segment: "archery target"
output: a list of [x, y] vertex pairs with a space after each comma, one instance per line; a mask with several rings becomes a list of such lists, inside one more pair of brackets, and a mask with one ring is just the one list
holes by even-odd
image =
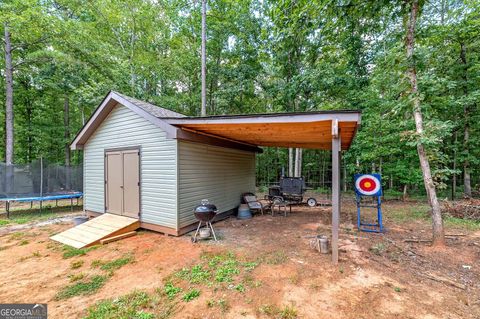
[[376, 176], [369, 174], [365, 174], [367, 175], [361, 175], [356, 178], [355, 183], [355, 187], [358, 193], [362, 195], [370, 196], [378, 194], [381, 190], [381, 185], [380, 178]]

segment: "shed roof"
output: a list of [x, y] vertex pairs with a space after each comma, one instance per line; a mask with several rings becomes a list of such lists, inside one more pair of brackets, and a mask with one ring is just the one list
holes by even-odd
[[160, 128], [164, 130], [169, 138], [192, 139], [192, 133], [196, 134], [229, 141], [236, 143], [255, 147], [258, 146], [295, 147], [317, 149], [331, 149], [333, 136], [340, 132], [342, 149], [349, 149], [361, 119], [360, 111], [353, 110], [325, 111], [286, 113], [277, 113], [222, 115], [199, 117], [190, 117], [122, 94], [111, 90], [75, 138], [71, 145], [71, 149], [81, 149], [88, 139], [118, 103], [122, 104]]

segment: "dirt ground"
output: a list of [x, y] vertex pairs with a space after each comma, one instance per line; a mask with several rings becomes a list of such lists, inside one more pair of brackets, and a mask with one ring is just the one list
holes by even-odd
[[[241, 292], [233, 290], [216, 290], [208, 285], [200, 286], [201, 295], [190, 302], [179, 300], [175, 309], [167, 318], [426, 318], [480, 318], [480, 231], [462, 226], [447, 225], [448, 236], [446, 249], [434, 249], [426, 242], [405, 242], [404, 239], [429, 239], [431, 227], [427, 218], [402, 218], [416, 213], [418, 203], [389, 202], [384, 204], [386, 234], [358, 232], [354, 226], [356, 220], [355, 209], [350, 202], [342, 206], [340, 242], [340, 262], [338, 266], [331, 265], [329, 254], [323, 255], [310, 248], [311, 237], [318, 234], [330, 235], [330, 208], [295, 207], [288, 217], [266, 215], [243, 221], [232, 218], [213, 224], [221, 239], [218, 243], [206, 240], [193, 245], [188, 235], [177, 238], [143, 230], [136, 236], [102, 246], [78, 256], [64, 259], [62, 246], [49, 240], [49, 236], [72, 226], [69, 222], [0, 234], [0, 303], [48, 303], [49, 318], [80, 318], [87, 315], [87, 308], [104, 299], [117, 298], [137, 290], [152, 293], [177, 271], [196, 264], [206, 252], [214, 254], [229, 251], [247, 260], [257, 260], [256, 267], [251, 271], [249, 280], [254, 283]], [[97, 260], [114, 260], [126, 254], [133, 256], [135, 261], [118, 268], [99, 290], [89, 295], [79, 295], [60, 300], [56, 299], [57, 293], [70, 284], [74, 275], [91, 276], [100, 271], [93, 266]], [[211, 307], [208, 301], [213, 299], [222, 299], [228, 307]], [[292, 309], [289, 313], [268, 311], [273, 307]]]

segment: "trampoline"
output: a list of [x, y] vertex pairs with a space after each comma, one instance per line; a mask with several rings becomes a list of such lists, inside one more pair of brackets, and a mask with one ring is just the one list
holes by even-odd
[[73, 211], [73, 200], [76, 199], [77, 206], [79, 198], [83, 197], [83, 192], [73, 192], [71, 193], [59, 193], [45, 194], [42, 196], [17, 197], [0, 198], [0, 202], [5, 202], [7, 217], [8, 219], [10, 216], [10, 203], [15, 202], [30, 202], [33, 208], [33, 202], [40, 201], [40, 212], [42, 209], [42, 205], [44, 201], [51, 201], [55, 200], [58, 206], [58, 200], [66, 199], [70, 199], [70, 206]]

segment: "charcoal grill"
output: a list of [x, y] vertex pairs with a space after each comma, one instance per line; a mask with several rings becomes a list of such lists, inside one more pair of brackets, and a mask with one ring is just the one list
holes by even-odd
[[207, 229], [211, 229], [212, 234], [215, 241], [217, 241], [216, 235], [211, 222], [216, 215], [218, 211], [216, 205], [210, 204], [208, 200], [204, 198], [199, 205], [194, 208], [194, 214], [199, 223], [194, 236], [192, 238], [192, 242], [196, 242], [198, 241], [197, 237], [202, 226], [203, 223]]

